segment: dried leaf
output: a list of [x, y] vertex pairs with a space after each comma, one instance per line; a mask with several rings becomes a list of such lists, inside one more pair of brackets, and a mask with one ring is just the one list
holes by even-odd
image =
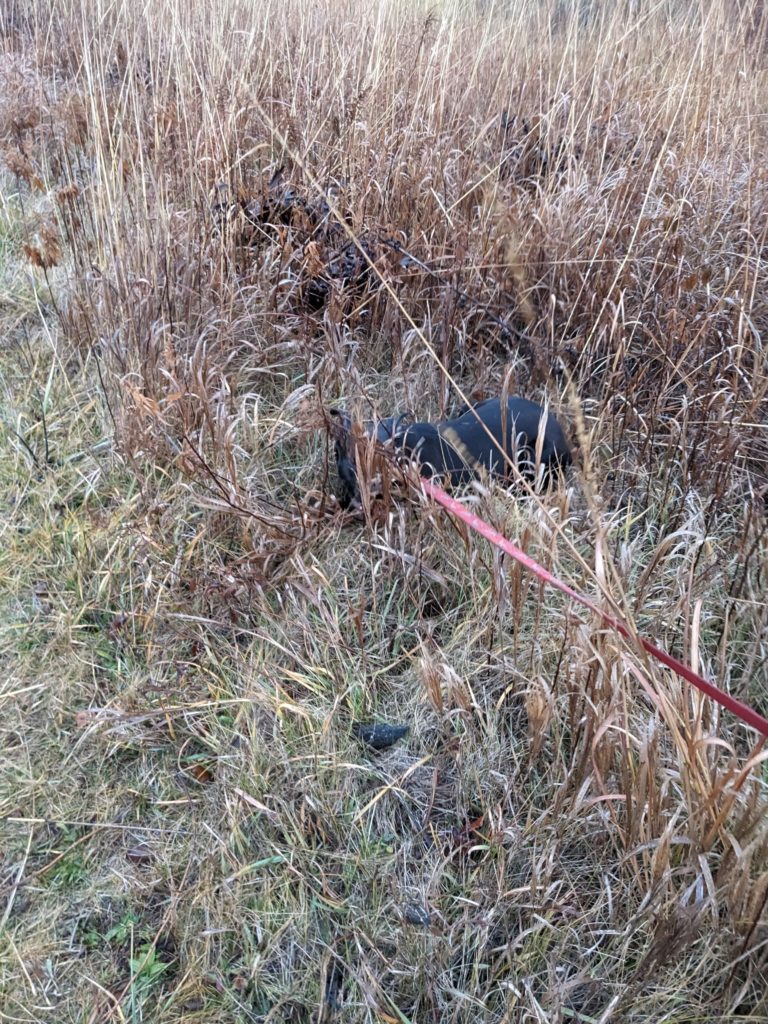
[[191, 775], [201, 784], [208, 784], [214, 781], [214, 774], [212, 770], [204, 764], [198, 762], [191, 765], [188, 770]]

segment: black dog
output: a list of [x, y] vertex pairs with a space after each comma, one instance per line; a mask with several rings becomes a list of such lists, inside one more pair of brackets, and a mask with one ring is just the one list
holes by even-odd
[[395, 436], [395, 447], [406, 455], [419, 461], [422, 475], [428, 477], [449, 475], [452, 487], [474, 480], [482, 470], [498, 478], [511, 475], [510, 464], [516, 467], [529, 480], [534, 481], [538, 445], [540, 463], [547, 475], [565, 467], [571, 462], [571, 453], [560, 425], [552, 413], [546, 414], [541, 406], [529, 400], [515, 396], [504, 402], [500, 399], [490, 399], [473, 406], [457, 418], [436, 424], [414, 423]]
[[[363, 424], [363, 434], [383, 444], [391, 441], [396, 453], [419, 462], [421, 474], [426, 477], [449, 477], [450, 486], [460, 486], [485, 473], [501, 478], [511, 475], [510, 463], [530, 482], [535, 482], [537, 465], [542, 467], [545, 482], [571, 463], [571, 452], [559, 423], [551, 412], [546, 414], [541, 405], [515, 395], [504, 400], [497, 398], [480, 402], [455, 419], [434, 424], [423, 422], [405, 424], [406, 415]], [[346, 509], [359, 495], [354, 455], [350, 447], [352, 423], [346, 413], [333, 411], [339, 419], [340, 430], [336, 433], [336, 454], [342, 490], [341, 503]]]

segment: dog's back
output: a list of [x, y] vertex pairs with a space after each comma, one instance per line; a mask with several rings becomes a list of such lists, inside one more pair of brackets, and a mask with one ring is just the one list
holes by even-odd
[[548, 471], [556, 467], [564, 468], [571, 463], [571, 452], [562, 429], [555, 416], [533, 401], [514, 395], [504, 402], [500, 399], [489, 399], [468, 410], [460, 417], [443, 425], [452, 429], [483, 466], [495, 475], [507, 475], [507, 462], [499, 448], [511, 459], [516, 454], [533, 462], [540, 446], [540, 462]]
[[437, 424], [413, 423], [395, 437], [395, 447], [410, 457], [418, 457], [425, 475], [449, 475], [451, 484], [455, 486], [468, 482], [483, 471], [498, 477], [509, 476], [509, 462], [514, 463], [528, 479], [533, 477], [537, 454], [547, 477], [571, 463], [571, 453], [561, 427], [554, 415], [536, 403], [515, 395], [504, 402], [498, 398], [483, 401], [468, 409], [458, 418]]

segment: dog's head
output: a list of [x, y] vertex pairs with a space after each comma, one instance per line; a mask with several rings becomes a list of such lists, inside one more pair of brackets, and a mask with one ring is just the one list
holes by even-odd
[[334, 447], [339, 479], [339, 500], [343, 509], [360, 502], [356, 451], [358, 443], [362, 440], [369, 440], [384, 445], [394, 440], [403, 423], [409, 418], [405, 413], [385, 418], [356, 423], [345, 410], [330, 409], [330, 431], [334, 441]]

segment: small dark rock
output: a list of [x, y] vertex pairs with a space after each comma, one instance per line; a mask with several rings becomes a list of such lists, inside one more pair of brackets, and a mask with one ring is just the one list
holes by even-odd
[[409, 730], [409, 725], [391, 725], [383, 723], [353, 723], [352, 730], [354, 735], [367, 745], [376, 750], [386, 749], [405, 736]]

